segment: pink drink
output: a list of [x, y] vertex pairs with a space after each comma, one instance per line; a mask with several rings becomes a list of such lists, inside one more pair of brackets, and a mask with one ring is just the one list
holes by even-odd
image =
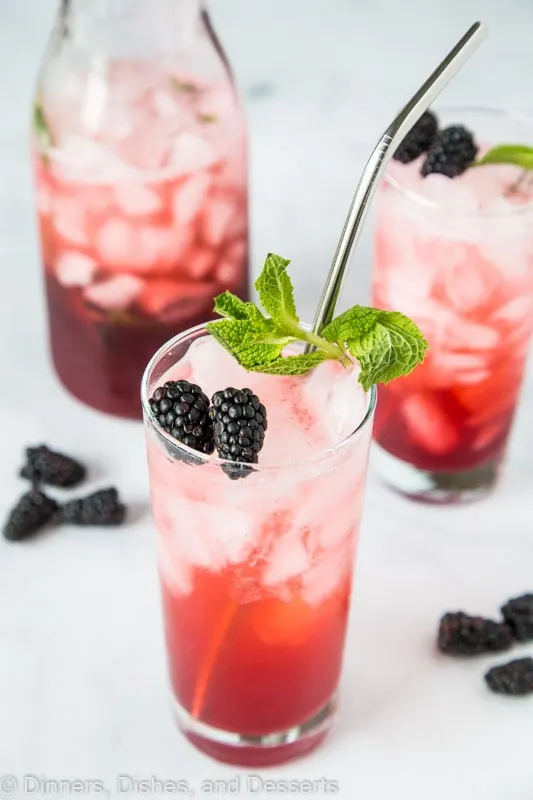
[[[143, 390], [153, 513], [157, 529], [158, 553], [171, 683], [177, 715], [184, 732], [199, 748], [219, 759], [242, 764], [272, 764], [291, 758], [317, 745], [331, 724], [341, 667], [350, 596], [352, 573], [362, 506], [375, 393], [366, 396], [358, 383], [355, 370], [347, 371], [337, 362], [326, 362], [305, 378], [277, 377], [248, 373], [200, 327], [170, 342], [154, 357], [145, 374]], [[186, 450], [152, 424], [147, 399], [158, 385], [181, 378], [198, 383], [209, 396], [228, 385], [252, 388], [267, 408], [268, 428], [257, 471], [240, 480], [229, 480], [215, 457], [197, 457], [205, 463], [191, 464]]]
[[[69, 61], [68, 43], [48, 61], [42, 76], [35, 113], [34, 157], [40, 229], [49, 309], [51, 344], [55, 367], [64, 385], [78, 398], [99, 410], [124, 416], [139, 417], [138, 386], [146, 363], [157, 348], [178, 332], [213, 316], [213, 296], [227, 288], [245, 299], [248, 289], [247, 178], [245, 128], [234, 88], [219, 57], [201, 50], [214, 45], [200, 25], [191, 38], [203, 58], [192, 69], [184, 56], [185, 67], [153, 63], [146, 60], [111, 60], [96, 52], [86, 70]], [[145, 3], [146, 20], [153, 22], [158, 9]]]
[[381, 461], [387, 483], [408, 494], [437, 501], [479, 496], [493, 485], [503, 458], [516, 407], [533, 326], [533, 193], [517, 167], [502, 165], [475, 168], [452, 180], [440, 175], [420, 176], [421, 159], [406, 166], [393, 161], [379, 195], [373, 297], [373, 304], [386, 309], [398, 309], [412, 318], [420, 327], [431, 345], [427, 361], [410, 375], [380, 388], [374, 435], [381, 449]]

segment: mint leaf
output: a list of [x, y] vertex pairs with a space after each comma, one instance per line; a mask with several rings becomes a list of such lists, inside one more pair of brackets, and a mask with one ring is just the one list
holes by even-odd
[[[334, 319], [318, 335], [301, 327], [296, 311], [292, 285], [287, 272], [288, 260], [269, 253], [256, 285], [263, 306], [270, 316], [266, 316], [254, 303], [242, 301], [228, 290], [215, 298], [215, 310], [223, 319], [208, 323], [207, 328], [216, 340], [235, 357], [246, 370], [278, 375], [305, 375], [326, 359], [337, 359], [346, 367], [352, 366], [354, 357], [362, 367], [358, 379], [366, 391], [375, 383], [384, 383], [408, 373], [423, 361], [428, 345], [417, 326], [401, 313], [360, 306], [355, 306]], [[312, 352], [283, 356], [286, 346], [297, 342], [309, 344], [314, 348]]]
[[284, 376], [285, 375], [300, 376], [306, 374], [325, 360], [329, 358], [327, 354], [322, 351], [316, 351], [308, 354], [292, 355], [278, 358], [278, 359], [256, 367], [254, 371], [259, 371], [269, 374]]
[[368, 307], [356, 306], [337, 317], [320, 333], [327, 341], [334, 342], [342, 349], [347, 348], [351, 355], [357, 359], [361, 368], [359, 381], [366, 391], [375, 383], [385, 383], [409, 373], [424, 360], [428, 345], [420, 330], [410, 319], [399, 312], [381, 310]]
[[533, 169], [533, 147], [522, 145], [500, 145], [491, 149], [480, 159], [475, 162], [472, 166], [476, 167], [491, 164], [512, 164], [527, 170]]
[[189, 81], [182, 80], [175, 77], [171, 77], [170, 82], [173, 89], [178, 93], [193, 94], [197, 93], [199, 89], [197, 85]]
[[54, 143], [52, 134], [47, 119], [40, 101], [36, 101], [33, 108], [33, 115], [32, 119], [33, 129], [40, 149], [45, 156]]
[[255, 284], [261, 304], [280, 328], [289, 331], [298, 327], [299, 323], [295, 305], [292, 283], [287, 273], [287, 267], [291, 262], [275, 254], [268, 254], [262, 271]]
[[[247, 320], [223, 320], [208, 323], [206, 327], [216, 340], [235, 357], [246, 370], [256, 370], [261, 365], [266, 365], [278, 358], [284, 345], [264, 343], [260, 339], [261, 333], [254, 329]], [[270, 325], [270, 320], [264, 321]]]
[[217, 115], [209, 113], [198, 113], [197, 118], [199, 122], [205, 125], [212, 124], [216, 123], [218, 119]]

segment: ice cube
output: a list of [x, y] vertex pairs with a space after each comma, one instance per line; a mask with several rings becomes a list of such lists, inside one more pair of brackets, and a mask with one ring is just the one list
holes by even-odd
[[96, 271], [97, 267], [96, 262], [91, 258], [85, 254], [74, 251], [67, 251], [60, 256], [55, 267], [58, 280], [62, 285], [67, 286], [78, 287], [87, 286], [91, 281]]
[[503, 427], [501, 423], [496, 424], [490, 424], [482, 427], [476, 436], [472, 445], [473, 449], [477, 451], [484, 449], [492, 443], [496, 439], [502, 435], [503, 431]]
[[171, 161], [174, 144], [174, 134], [165, 120], [159, 119], [153, 115], [147, 115], [146, 119], [135, 123], [134, 128], [130, 134], [122, 139], [119, 152], [121, 158], [134, 167], [146, 170], [157, 170], [168, 167]]
[[245, 558], [253, 536], [254, 520], [238, 509], [211, 505], [200, 500], [195, 500], [167, 489], [154, 498], [153, 502], [156, 524], [160, 527], [162, 523], [170, 534], [169, 547], [189, 563], [213, 571], [221, 570], [230, 560], [236, 563]]
[[450, 321], [446, 331], [446, 345], [451, 350], [459, 350], [466, 351], [475, 355], [475, 351], [489, 351], [498, 347], [501, 343], [501, 339], [499, 331], [493, 327], [457, 317]]
[[238, 281], [242, 271], [242, 264], [236, 264], [233, 260], [223, 259], [217, 263], [216, 276], [222, 287], [233, 287]]
[[216, 255], [211, 249], [198, 246], [193, 249], [189, 255], [187, 263], [187, 269], [192, 278], [199, 280], [204, 280], [213, 274]]
[[[295, 509], [291, 522], [291, 527], [305, 542], [310, 554], [315, 555], [317, 551], [334, 547], [354, 530], [358, 523], [362, 476], [355, 471], [344, 467], [335, 470], [329, 478], [324, 475], [319, 476], [314, 482], [306, 482], [301, 489], [293, 491]], [[365, 464], [360, 464], [362, 470]]]
[[246, 388], [249, 384], [249, 375], [246, 371], [229, 352], [222, 347], [213, 337], [203, 337], [194, 341], [189, 350], [186, 358], [192, 369], [193, 381], [201, 386], [206, 394], [210, 396], [216, 391], [227, 386], [233, 386], [237, 388]]
[[437, 206], [441, 209], [451, 210], [455, 214], [464, 214], [475, 213], [478, 209], [478, 200], [475, 192], [471, 187], [463, 185], [445, 176], [435, 173], [427, 176], [420, 185], [423, 196], [426, 199], [433, 205]]
[[54, 150], [54, 170], [58, 170], [62, 178], [69, 180], [85, 180], [93, 182], [105, 181], [110, 183], [124, 178], [128, 175], [126, 165], [118, 159], [108, 145], [76, 134], [70, 134], [61, 143], [60, 148]]
[[244, 237], [233, 242], [227, 249], [225, 253], [228, 260], [233, 261], [237, 265], [242, 266], [248, 251], [248, 247], [246, 237]]
[[304, 544], [297, 535], [289, 534], [279, 539], [274, 545], [268, 557], [268, 563], [264, 571], [262, 579], [265, 586], [275, 586], [301, 574], [308, 568], [309, 562], [309, 555]]
[[121, 270], [137, 261], [136, 232], [135, 227], [117, 216], [108, 220], [101, 226], [96, 235], [96, 247], [99, 259], [104, 268]]
[[96, 235], [96, 245], [101, 265], [109, 269], [121, 271], [125, 269], [142, 272], [154, 270], [175, 270], [180, 261], [184, 258], [191, 243], [191, 232], [189, 228], [176, 228], [172, 226], [154, 225], [139, 226], [117, 217], [106, 221], [100, 228]]
[[115, 190], [115, 194], [118, 207], [127, 215], [136, 217], [154, 214], [162, 208], [162, 198], [160, 194], [152, 188], [145, 184], [138, 182], [133, 183], [124, 183], [119, 185]]
[[199, 283], [195, 281], [176, 281], [161, 279], [148, 281], [139, 300], [140, 305], [147, 314], [170, 320], [180, 317], [184, 319], [199, 315], [203, 311], [207, 314], [207, 309], [211, 307], [212, 299], [215, 289], [215, 285], [211, 283]]
[[178, 265], [185, 259], [192, 242], [193, 233], [190, 227], [182, 227], [155, 225], [140, 227], [137, 232], [137, 261], [132, 263], [137, 263], [140, 270], [148, 269], [169, 270], [175, 271]]
[[335, 444], [341, 441], [356, 429], [364, 417], [367, 407], [367, 397], [358, 381], [359, 367], [347, 369], [337, 361], [326, 361], [318, 366], [303, 382], [302, 400], [304, 405], [311, 413], [316, 421], [324, 428], [327, 439], [330, 444]]
[[207, 139], [188, 132], [184, 132], [178, 136], [174, 143], [171, 159], [172, 168], [178, 173], [185, 174], [195, 173], [213, 166], [220, 159], [214, 147]]
[[170, 537], [168, 533], [164, 533], [158, 532], [156, 540], [156, 554], [161, 580], [165, 585], [168, 591], [173, 594], [182, 595], [186, 595], [191, 593], [193, 586], [192, 570], [190, 566], [184, 559], [181, 553], [173, 551], [166, 543]]
[[173, 211], [176, 224], [181, 225], [187, 225], [200, 211], [206, 199], [211, 182], [211, 177], [209, 173], [205, 172], [201, 172], [186, 181], [175, 190], [173, 197]]
[[36, 197], [37, 207], [40, 213], [44, 215], [49, 215], [52, 210], [52, 195], [50, 190], [42, 181], [37, 190]]
[[88, 223], [83, 205], [72, 197], [59, 195], [54, 198], [53, 205], [53, 223], [56, 230], [60, 237], [71, 244], [82, 246], [88, 244], [89, 233], [88, 228]]
[[443, 455], [459, 445], [459, 434], [444, 409], [437, 400], [430, 396], [419, 394], [413, 394], [404, 399], [401, 409], [409, 434], [416, 443], [428, 452], [439, 455]]
[[353, 566], [353, 543], [351, 539], [343, 542], [337, 547], [324, 553], [303, 577], [302, 598], [305, 602], [315, 606], [321, 603], [337, 590], [342, 583], [348, 578]]
[[215, 247], [219, 246], [225, 238], [229, 227], [235, 215], [235, 204], [227, 199], [221, 198], [212, 198], [205, 210], [204, 219], [204, 235], [207, 242]]
[[84, 296], [86, 300], [99, 307], [106, 310], [125, 310], [139, 297], [142, 292], [145, 283], [140, 279], [130, 275], [117, 275], [86, 287], [84, 291]]
[[245, 561], [254, 543], [254, 533], [256, 526], [256, 512], [248, 513], [242, 509], [235, 506], [226, 505], [222, 503], [214, 505], [205, 503], [202, 511], [203, 517], [203, 523], [211, 532], [219, 544], [226, 560], [232, 563], [239, 563]]
[[520, 324], [533, 317], [533, 293], [530, 289], [526, 295], [515, 297], [497, 309], [493, 316], [493, 319], [507, 323], [518, 323]]
[[448, 264], [443, 273], [443, 287], [445, 295], [451, 306], [461, 314], [469, 313], [481, 306], [493, 302], [494, 297], [501, 290], [502, 282], [502, 277], [492, 262], [486, 260], [480, 252], [478, 247], [464, 244], [453, 262]]

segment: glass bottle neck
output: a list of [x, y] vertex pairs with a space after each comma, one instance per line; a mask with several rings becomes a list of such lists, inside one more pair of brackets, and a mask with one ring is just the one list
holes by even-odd
[[91, 48], [99, 47], [104, 51], [130, 50], [135, 48], [142, 57], [142, 50], [153, 51], [156, 47], [160, 53], [173, 52], [188, 41], [196, 38], [203, 25], [204, 5], [203, 0], [62, 0], [59, 21], [61, 33], [75, 44]]

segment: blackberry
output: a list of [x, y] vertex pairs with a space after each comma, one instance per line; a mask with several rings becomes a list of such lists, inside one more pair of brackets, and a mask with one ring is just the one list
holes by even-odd
[[61, 522], [74, 525], [109, 526], [120, 525], [124, 520], [126, 508], [120, 501], [118, 491], [114, 488], [107, 488], [96, 492], [83, 498], [72, 500], [61, 507], [59, 514]]
[[215, 393], [212, 398], [212, 405], [209, 410], [209, 416], [213, 424], [214, 442], [218, 455], [223, 459], [239, 463], [239, 465], [226, 465], [222, 468], [232, 480], [247, 476], [253, 469], [242, 464], [257, 464], [258, 454], [262, 448], [267, 427], [267, 411], [257, 396], [248, 387], [241, 390], [229, 387]]
[[533, 658], [529, 657], [524, 657], [492, 668], [485, 675], [485, 680], [490, 690], [496, 693], [517, 696], [533, 693]]
[[11, 511], [3, 529], [3, 536], [10, 541], [16, 541], [25, 539], [33, 535], [51, 521], [55, 514], [58, 507], [56, 502], [38, 490], [33, 489], [22, 496]]
[[438, 124], [436, 116], [430, 111], [426, 111], [422, 116], [406, 135], [393, 155], [394, 159], [404, 164], [410, 163], [429, 150], [438, 133]]
[[457, 125], [448, 127], [439, 133], [432, 144], [421, 168], [421, 174], [425, 177], [433, 173], [438, 173], [450, 178], [458, 177], [472, 164], [476, 157], [478, 150], [472, 135], [464, 126]]
[[213, 434], [211, 423], [208, 413], [209, 407], [209, 400], [198, 385], [192, 384], [185, 380], [167, 381], [162, 387], [158, 387], [149, 401], [152, 412], [159, 425], [174, 438], [181, 443], [201, 453], [210, 454], [214, 451]]
[[509, 600], [501, 609], [503, 617], [511, 629], [516, 640], [522, 642], [533, 640], [533, 594], [526, 594]]
[[86, 468], [78, 461], [70, 457], [52, 450], [45, 445], [34, 447], [26, 448], [26, 463], [20, 471], [21, 477], [26, 478], [36, 485], [41, 483], [61, 487], [73, 487], [80, 483], [86, 477]]
[[513, 645], [513, 638], [511, 630], [505, 622], [499, 622], [479, 617], [470, 616], [462, 612], [447, 613], [441, 618], [438, 635], [438, 647], [441, 652], [450, 655], [476, 655], [491, 652], [498, 652], [507, 650]]

